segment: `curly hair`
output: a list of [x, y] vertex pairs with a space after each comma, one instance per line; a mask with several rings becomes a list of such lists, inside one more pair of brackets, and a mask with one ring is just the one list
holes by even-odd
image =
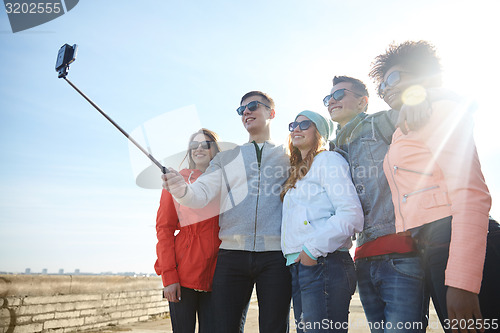
[[372, 63], [372, 67], [369, 76], [377, 86], [380, 96], [380, 84], [384, 81], [384, 77], [393, 66], [401, 66], [406, 70], [420, 77], [425, 77], [430, 78], [433, 86], [437, 86], [441, 85], [441, 79], [442, 67], [440, 62], [440, 58], [436, 55], [435, 47], [427, 41], [407, 41], [400, 44], [391, 44], [384, 54], [378, 55]]
[[296, 182], [304, 177], [308, 172], [313, 162], [314, 157], [319, 153], [327, 149], [323, 148], [324, 140], [321, 136], [318, 130], [316, 128], [315, 132], [315, 138], [314, 145], [307, 154], [303, 160], [299, 149], [293, 146], [290, 134], [288, 141], [288, 149], [290, 153], [290, 174], [288, 178], [283, 186], [280, 196], [282, 202], [287, 191], [295, 187]]

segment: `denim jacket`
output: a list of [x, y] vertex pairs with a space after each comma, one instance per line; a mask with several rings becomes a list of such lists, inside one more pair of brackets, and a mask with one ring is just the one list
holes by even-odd
[[364, 216], [364, 229], [357, 237], [357, 246], [360, 246], [379, 237], [395, 233], [395, 221], [394, 208], [391, 197], [391, 192], [383, 168], [383, 162], [391, 141], [398, 115], [398, 111], [390, 110], [371, 114], [361, 113], [342, 128], [337, 131], [337, 135], [334, 141], [335, 149], [345, 157], [349, 164], [354, 185], [362, 205]]

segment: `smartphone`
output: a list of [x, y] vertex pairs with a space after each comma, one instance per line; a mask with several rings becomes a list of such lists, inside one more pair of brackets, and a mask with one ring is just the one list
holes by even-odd
[[63, 77], [67, 75], [68, 69], [70, 64], [75, 61], [77, 52], [77, 45], [75, 44], [72, 46], [68, 44], [64, 44], [59, 50], [56, 62], [55, 69], [58, 73], [59, 78]]

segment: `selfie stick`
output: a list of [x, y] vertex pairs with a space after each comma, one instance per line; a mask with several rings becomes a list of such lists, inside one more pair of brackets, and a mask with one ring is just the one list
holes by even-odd
[[114, 121], [105, 113], [89, 98], [81, 91], [69, 80], [66, 77], [62, 77], [79, 93], [107, 119], [123, 134], [138, 148], [156, 165], [159, 167], [163, 174], [165, 174], [169, 171], [161, 164], [149, 153], [138, 143], [124, 130]]
[[[147, 151], [138, 143], [124, 130], [104, 112], [89, 98], [81, 91], [66, 77], [68, 72], [69, 66], [68, 62], [64, 64], [64, 68], [57, 68], [56, 64], [56, 70], [59, 70], [59, 78], [63, 78], [82, 96], [109, 121], [123, 134], [138, 148], [156, 165], [158, 166], [163, 174], [170, 172], [160, 163]], [[73, 61], [69, 61], [71, 62], [75, 61], [73, 56]]]

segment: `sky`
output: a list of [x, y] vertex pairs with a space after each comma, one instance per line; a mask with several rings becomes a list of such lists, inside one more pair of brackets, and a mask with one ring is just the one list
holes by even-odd
[[[389, 108], [378, 97], [368, 75], [371, 62], [393, 42], [427, 40], [435, 45], [445, 70], [445, 86], [477, 101], [479, 107], [475, 115], [475, 138], [485, 177], [493, 198], [492, 216], [500, 218], [500, 205], [496, 200], [500, 195], [500, 152], [498, 90], [500, 49], [494, 36], [500, 30], [499, 1], [423, 0], [418, 1], [362, 0], [345, 1], [329, 0], [228, 1], [82, 0], [73, 9], [57, 19], [22, 32], [12, 33], [4, 6], [0, 8], [0, 271], [22, 272], [29, 267], [34, 272], [56, 273], [60, 268], [67, 272], [153, 272], [156, 242], [155, 221], [160, 195], [160, 189], [145, 189], [136, 185], [137, 165], [150, 163], [130, 152], [128, 140], [62, 79], [58, 79], [54, 67], [58, 50], [64, 44], [78, 44], [77, 60], [71, 66], [68, 78], [123, 128], [135, 134], [152, 120], [158, 126], [138, 141], [145, 142], [154, 154], [164, 155], [166, 151], [181, 151], [179, 128], [186, 135], [200, 125], [216, 131], [223, 140], [240, 144], [249, 139], [236, 112], [241, 96], [251, 90], [265, 91], [275, 99], [277, 115], [272, 124], [272, 137], [281, 143], [287, 138], [287, 125], [303, 109], [326, 112], [321, 99], [330, 92], [333, 75], [349, 75], [363, 80], [370, 89], [370, 114]], [[172, 112], [187, 108], [196, 112]]]

